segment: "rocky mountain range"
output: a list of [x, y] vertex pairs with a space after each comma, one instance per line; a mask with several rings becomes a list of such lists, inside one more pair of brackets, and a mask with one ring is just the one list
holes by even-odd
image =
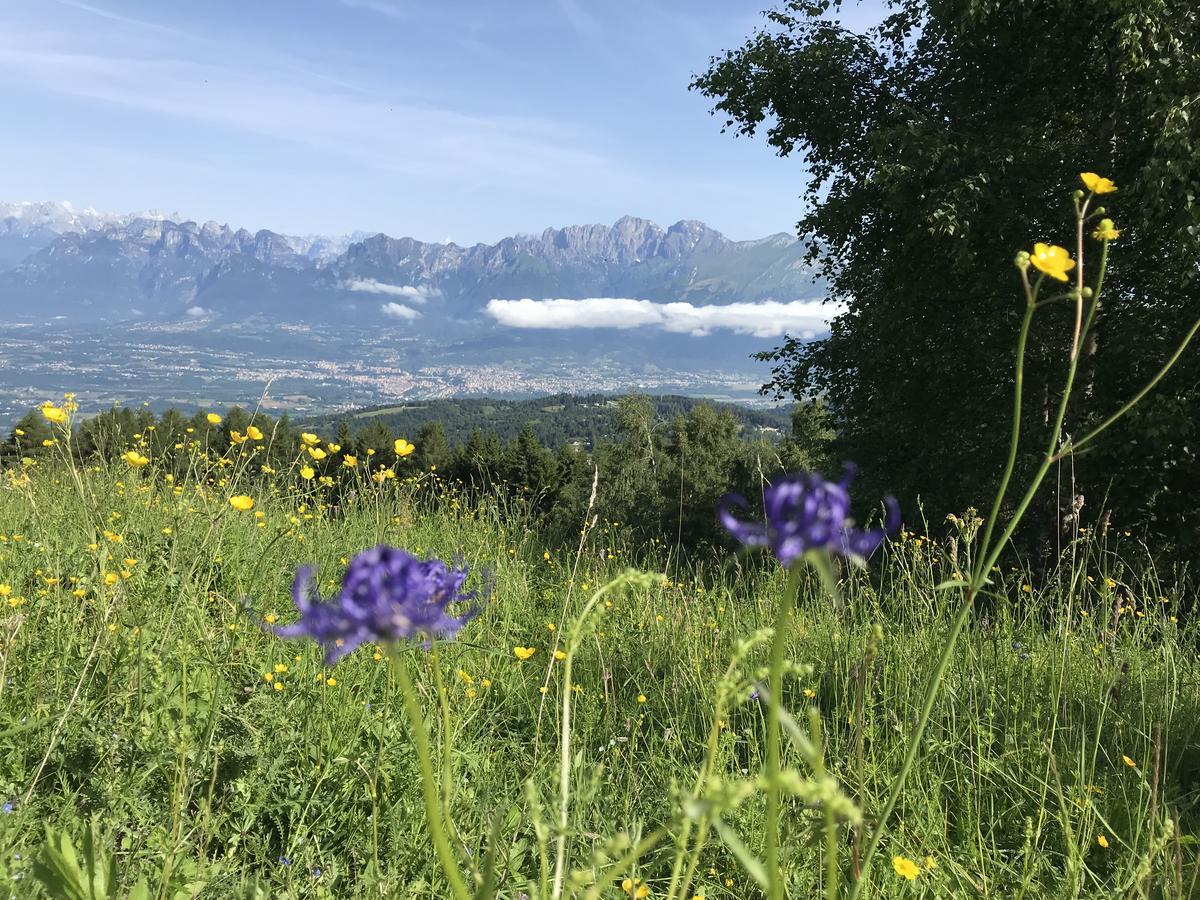
[[665, 229], [645, 219], [624, 217], [612, 225], [570, 226], [468, 247], [386, 236], [296, 237], [263, 230], [252, 232], [212, 222], [202, 224], [158, 213], [110, 215], [61, 203], [0, 203], [0, 313], [12, 322], [42, 323], [66, 319], [73, 324], [205, 320], [227, 323], [262, 317], [271, 322], [385, 324], [402, 320], [410, 331], [434, 333], [451, 322], [475, 326], [490, 299], [627, 298], [701, 305], [819, 298], [801, 243], [784, 233], [753, 241], [732, 241], [700, 222], [682, 220]]

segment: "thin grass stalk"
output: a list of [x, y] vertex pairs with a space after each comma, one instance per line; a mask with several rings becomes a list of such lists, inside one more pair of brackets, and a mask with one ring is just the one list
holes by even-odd
[[471, 894], [460, 872], [446, 833], [440, 801], [439, 781], [433, 767], [428, 730], [407, 669], [407, 664], [403, 659], [395, 642], [388, 644], [388, 651], [400, 688], [405, 710], [411, 729], [419, 767], [427, 822], [436, 853], [455, 900], [471, 900]]
[[766, 770], [767, 795], [765, 827], [765, 865], [769, 879], [768, 897], [772, 900], [782, 900], [785, 896], [785, 880], [780, 868], [778, 823], [782, 805], [782, 792], [780, 784], [781, 754], [780, 713], [789, 619], [797, 597], [801, 574], [801, 566], [793, 564], [789, 570], [784, 590], [777, 611], [772, 642], [768, 682], [769, 688], [767, 727]]

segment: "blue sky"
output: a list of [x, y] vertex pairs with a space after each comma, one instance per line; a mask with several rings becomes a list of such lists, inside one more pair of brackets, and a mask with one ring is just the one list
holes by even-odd
[[[711, 55], [737, 45], [759, 25], [768, 0], [211, 0], [195, 3], [138, 0], [6, 0], [0, 7], [0, 64], [7, 134], [0, 144], [0, 200], [62, 200], [110, 211], [157, 209], [197, 219], [300, 234], [369, 231], [470, 243], [567, 224], [612, 221], [628, 213], [667, 224], [685, 218], [701, 219], [739, 240], [794, 228], [806, 175], [799, 159], [778, 159], [764, 141], [723, 136], [704, 99], [686, 88]], [[852, 21], [877, 16], [878, 0], [850, 13]]]

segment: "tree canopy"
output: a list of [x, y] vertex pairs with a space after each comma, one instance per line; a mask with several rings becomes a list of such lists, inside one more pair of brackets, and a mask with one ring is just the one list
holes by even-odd
[[[911, 510], [918, 497], [937, 516], [985, 501], [1004, 454], [1012, 388], [1012, 352], [1023, 302], [1012, 260], [1037, 239], [1072, 247], [1070, 195], [1085, 170], [1114, 179], [1120, 191], [1102, 199], [1122, 233], [1112, 250], [1099, 338], [1088, 347], [1082, 374], [1088, 389], [1069, 414], [1068, 433], [1088, 428], [1139, 388], [1158, 369], [1195, 316], [1200, 235], [1200, 17], [1194, 4], [1177, 0], [891, 0], [883, 22], [858, 34], [840, 22], [841, 3], [795, 0], [766, 15], [769, 21], [740, 47], [716, 58], [692, 86], [711, 99], [727, 130], [746, 136], [762, 134], [780, 155], [799, 155], [811, 176], [799, 228], [828, 283], [828, 299], [845, 306], [827, 339], [809, 343], [793, 337], [760, 357], [775, 364], [768, 393], [825, 397], [838, 432], [837, 450], [862, 464], [864, 490], [893, 489]], [[1185, 488], [1199, 477], [1196, 390], [1200, 385], [1200, 360], [1190, 352], [1147, 404], [1106, 436], [1099, 449], [1060, 472], [1061, 506], [1048, 497], [1042, 535], [1077, 496], [1092, 513], [1107, 505], [1127, 528], [1138, 522], [1196, 551], [1200, 511]], [[1027, 365], [1027, 445], [1033, 452], [1066, 368], [1070, 310], [1039, 315]], [[1094, 267], [1097, 245], [1085, 246], [1085, 262]]]

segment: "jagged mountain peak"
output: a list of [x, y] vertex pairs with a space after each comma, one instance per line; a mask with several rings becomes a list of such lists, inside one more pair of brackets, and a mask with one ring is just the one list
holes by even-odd
[[79, 233], [108, 226], [126, 224], [136, 219], [149, 219], [160, 220], [176, 218], [157, 211], [118, 214], [102, 212], [90, 207], [77, 208], [69, 201], [0, 201], [0, 234], [17, 232], [43, 231], [54, 234]]
[[[284, 321], [378, 317], [385, 323], [404, 317], [410, 328], [436, 328], [439, 315], [462, 321], [480, 320], [491, 299], [630, 298], [703, 304], [813, 296], [802, 247], [788, 236], [776, 235], [757, 241], [733, 242], [701, 221], [684, 219], [665, 228], [648, 219], [627, 215], [610, 224], [567, 225], [466, 247], [382, 234], [354, 234], [352, 238], [304, 237], [154, 215], [113, 216], [87, 229], [88, 217], [54, 204], [38, 214], [71, 229], [39, 238], [0, 239], [0, 312], [34, 318], [52, 313], [114, 322], [132, 317], [169, 319], [185, 317], [198, 306], [211, 318], [262, 315]], [[26, 223], [35, 218], [31, 205], [18, 207]]]

